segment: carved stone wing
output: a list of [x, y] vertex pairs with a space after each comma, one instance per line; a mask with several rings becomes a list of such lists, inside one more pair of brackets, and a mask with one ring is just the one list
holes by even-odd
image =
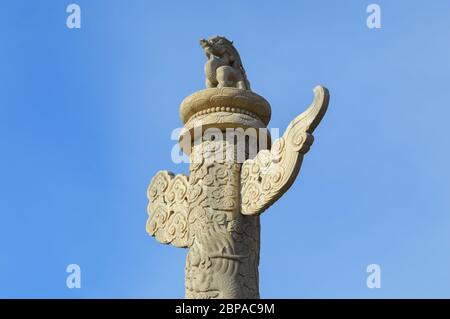
[[159, 242], [173, 245], [177, 247], [188, 247], [188, 226], [187, 219], [188, 209], [187, 196], [189, 188], [187, 176], [180, 174], [175, 176], [171, 173], [167, 171], [159, 171], [152, 180], [147, 191], [147, 196], [149, 200], [148, 211], [149, 217], [147, 222], [146, 229], [150, 236], [154, 236]]
[[241, 210], [242, 214], [247, 215], [260, 214], [270, 206], [287, 191], [292, 184], [299, 172], [304, 155], [308, 152], [310, 147], [314, 140], [312, 134], [314, 130], [320, 122], [326, 112], [329, 100], [329, 94], [327, 88], [320, 86], [314, 88], [315, 97], [314, 100], [307, 110], [295, 118], [289, 125], [283, 136], [275, 141], [272, 146], [271, 150], [261, 150], [254, 159], [249, 159], [244, 162], [241, 171]]

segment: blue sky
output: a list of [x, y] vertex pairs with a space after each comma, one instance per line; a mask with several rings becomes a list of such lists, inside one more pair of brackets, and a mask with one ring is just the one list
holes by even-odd
[[[101, 297], [176, 298], [184, 296], [184, 250], [160, 244], [146, 234], [146, 189], [152, 176], [161, 168], [187, 174], [188, 166], [171, 162], [172, 130], [181, 125], [177, 108], [184, 97], [204, 87], [204, 56], [197, 40], [219, 33], [233, 40], [240, 53], [253, 89], [272, 103], [272, 126], [283, 132], [288, 123], [311, 103], [313, 86], [323, 83], [332, 93], [328, 112], [315, 134], [315, 142], [293, 187], [262, 216], [260, 276], [260, 295], [267, 298], [356, 297], [450, 297], [450, 128], [448, 124], [450, 116], [450, 3], [446, 1], [373, 1], [381, 6], [382, 29], [368, 29], [366, 8], [371, 1], [232, 1], [222, 2], [200, 1], [76, 1], [81, 7], [82, 29], [72, 31], [65, 26], [67, 1], [6, 1], [0, 3], [0, 174], [0, 297], [25, 297], [96, 298]], [[82, 289], [66, 288], [67, 264], [78, 263], [82, 271]], [[381, 265], [381, 289], [366, 288], [366, 266], [373, 263]]]

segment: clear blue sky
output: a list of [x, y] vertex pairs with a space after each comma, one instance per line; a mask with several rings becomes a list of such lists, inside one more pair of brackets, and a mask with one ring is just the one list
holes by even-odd
[[[79, 1], [83, 28], [73, 31], [65, 27], [67, 1], [42, 1], [8, 0], [0, 3], [0, 194], [0, 297], [143, 297], [184, 297], [184, 250], [160, 244], [146, 234], [146, 189], [152, 176], [161, 168], [187, 174], [188, 166], [171, 162], [171, 131], [180, 125], [178, 106], [185, 96], [204, 87], [204, 56], [197, 40], [217, 33], [235, 40], [253, 89], [271, 102], [273, 115], [270, 125], [283, 131], [292, 119], [311, 103], [313, 86], [320, 84], [327, 86], [332, 94], [329, 110], [315, 134], [316, 140], [293, 187], [262, 218], [262, 243], [260, 269], [261, 297], [450, 297], [450, 41], [450, 1], [376, 1], [381, 7], [382, 29], [371, 30], [366, 27], [366, 6], [374, 1], [224, 1]], [[82, 289], [66, 288], [66, 265], [78, 263], [82, 270]], [[381, 289], [366, 288], [366, 266], [372, 263], [381, 265]]]

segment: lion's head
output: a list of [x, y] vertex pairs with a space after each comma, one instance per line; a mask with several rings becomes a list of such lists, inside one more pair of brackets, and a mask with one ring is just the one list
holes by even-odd
[[233, 46], [233, 42], [228, 40], [224, 37], [216, 35], [207, 39], [201, 39], [200, 44], [203, 49], [208, 57], [213, 56], [220, 58], [226, 53], [230, 54], [234, 58], [236, 50]]

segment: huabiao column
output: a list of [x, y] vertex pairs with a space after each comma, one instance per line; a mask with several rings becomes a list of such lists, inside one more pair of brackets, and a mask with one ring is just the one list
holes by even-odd
[[310, 107], [291, 122], [282, 137], [271, 143], [270, 136], [266, 128], [270, 120], [271, 112], [270, 104], [262, 97], [252, 91], [239, 55], [232, 42], [223, 37], [216, 36], [199, 42], [208, 59], [205, 65], [206, 89], [193, 93], [182, 102], [180, 112], [184, 127], [180, 135], [180, 147], [190, 158], [190, 175], [175, 175], [167, 171], [159, 171], [152, 180], [148, 189], [148, 213], [147, 232], [160, 242], [189, 249], [185, 269], [185, 298], [259, 298], [259, 278], [258, 271], [260, 247], [260, 224], [259, 215], [277, 200], [292, 184], [298, 173], [304, 156], [313, 142], [312, 133], [326, 112], [329, 99], [328, 91], [322, 85], [314, 88], [315, 96]]

